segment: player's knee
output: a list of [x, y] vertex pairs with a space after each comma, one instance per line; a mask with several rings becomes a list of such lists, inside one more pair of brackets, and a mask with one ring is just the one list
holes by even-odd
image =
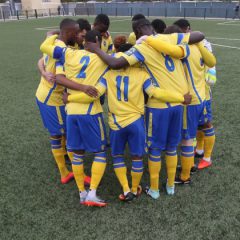
[[211, 122], [208, 122], [204, 124], [202, 129], [204, 130], [205, 129], [213, 128], [213, 126]]
[[131, 156], [132, 160], [140, 160], [144, 157], [137, 155], [133, 155]]
[[150, 148], [149, 151], [149, 161], [157, 162], [161, 161], [161, 149], [157, 148]]
[[136, 160], [132, 160], [132, 171], [135, 172], [139, 172], [139, 173], [143, 172], [143, 160], [141, 159], [134, 159]]
[[113, 167], [115, 168], [124, 167], [125, 167], [124, 159], [123, 155], [116, 155], [112, 156]]
[[187, 140], [183, 139], [181, 143], [182, 146], [193, 146], [193, 139], [189, 139]]
[[50, 138], [51, 148], [54, 149], [58, 149], [62, 148], [62, 136], [60, 135], [58, 136], [51, 136]]

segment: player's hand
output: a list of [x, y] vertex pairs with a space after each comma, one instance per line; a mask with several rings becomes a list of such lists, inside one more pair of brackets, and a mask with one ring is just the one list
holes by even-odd
[[95, 87], [87, 85], [85, 85], [83, 91], [83, 92], [91, 97], [97, 98], [98, 96], [98, 91]]
[[63, 101], [65, 105], [68, 103], [68, 95], [70, 95], [66, 92], [64, 92], [62, 98]]
[[85, 42], [84, 48], [89, 51], [95, 53], [98, 48], [99, 50], [100, 46], [99, 41], [97, 36], [96, 38], [96, 43], [90, 42]]
[[191, 103], [192, 99], [192, 95], [189, 94], [189, 91], [188, 93], [184, 95], [184, 100], [183, 104], [185, 105], [189, 105]]
[[56, 78], [55, 74], [54, 74], [50, 72], [45, 72], [43, 75], [43, 76], [46, 80], [48, 82], [52, 84], [54, 84], [56, 82]]
[[136, 44], [140, 44], [144, 41], [145, 41], [147, 37], [150, 37], [146, 35], [145, 35], [141, 37], [136, 41]]

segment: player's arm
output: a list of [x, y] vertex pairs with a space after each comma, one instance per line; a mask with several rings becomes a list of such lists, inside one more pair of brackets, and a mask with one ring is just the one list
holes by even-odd
[[52, 84], [56, 81], [56, 77], [55, 74], [51, 73], [52, 72], [48, 72], [45, 70], [44, 59], [42, 58], [40, 58], [38, 62], [38, 69], [41, 75], [42, 76], [43, 76], [45, 80]]
[[173, 103], [177, 103], [190, 104], [191, 102], [192, 97], [191, 96], [189, 93], [185, 95], [180, 94], [176, 92], [171, 91], [162, 89], [158, 87], [153, 86], [152, 83], [151, 79], [149, 79], [145, 81], [143, 86], [144, 90], [149, 96], [149, 97], [153, 97], [158, 99], [163, 102]]
[[200, 52], [201, 52], [202, 57], [205, 65], [206, 65], [210, 68], [214, 67], [216, 64], [216, 59], [214, 55], [205, 47], [203, 42], [201, 42], [197, 44], [198, 47]]
[[193, 31], [195, 32], [190, 32], [189, 39], [188, 43], [191, 44], [193, 44], [201, 42], [205, 37], [205, 36], [202, 32], [198, 31]]
[[62, 48], [54, 45], [56, 38], [57, 40], [58, 35], [52, 35], [52, 36], [45, 39], [43, 43], [42, 43], [40, 47], [40, 51], [56, 59], [60, 59], [62, 57], [63, 53], [65, 50], [65, 48]]
[[118, 58], [114, 58], [114, 57], [109, 55], [100, 49], [98, 42], [96, 43], [88, 42], [85, 44], [85, 48], [90, 51], [97, 54], [102, 60], [104, 62], [111, 68], [114, 69], [120, 69], [129, 66], [129, 62], [124, 58], [122, 57]]
[[163, 53], [172, 57], [180, 59], [185, 57], [187, 54], [187, 50], [188, 46], [186, 45], [174, 45], [166, 42], [157, 37], [151, 36], [150, 36], [145, 39], [146, 43], [159, 52]]
[[107, 87], [106, 79], [102, 78], [96, 86], [96, 88], [98, 92], [98, 96], [96, 97], [91, 97], [87, 95], [84, 93], [80, 93], [76, 94], [68, 95], [67, 102], [71, 102], [86, 103], [90, 103], [101, 97], [106, 91]]

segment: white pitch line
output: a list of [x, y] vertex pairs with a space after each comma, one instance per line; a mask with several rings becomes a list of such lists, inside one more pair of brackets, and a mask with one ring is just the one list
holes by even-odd
[[232, 46], [223, 45], [211, 43], [212, 45], [226, 48], [236, 49], [240, 50], [240, 47], [236, 47]]
[[212, 37], [207, 37], [207, 39], [212, 39], [223, 40], [236, 41], [240, 41], [240, 39], [236, 39], [226, 38]]
[[[229, 21], [217, 23], [218, 25], [222, 25], [233, 26], [237, 26], [240, 24], [231, 24], [232, 23], [239, 23], [240, 21], [238, 20], [231, 20], [233, 21]], [[229, 23], [230, 23], [230, 24], [229, 24]]]

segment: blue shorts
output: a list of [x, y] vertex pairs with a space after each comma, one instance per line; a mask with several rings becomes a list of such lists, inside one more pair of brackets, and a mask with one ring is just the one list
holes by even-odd
[[156, 148], [161, 150], [165, 150], [167, 146], [168, 147], [174, 148], [178, 146], [178, 145], [181, 140], [181, 135], [183, 116], [183, 106], [173, 106], [175, 107], [164, 108], [166, 109], [147, 108], [146, 111], [147, 138], [148, 142], [148, 148]]
[[210, 100], [212, 99], [208, 100], [205, 102], [204, 117], [204, 123], [207, 123], [212, 121], [212, 100]]
[[202, 122], [202, 119], [204, 119], [204, 114], [205, 102], [202, 103], [197, 105], [189, 105], [184, 108], [183, 126], [182, 131], [182, 139], [188, 140], [196, 137], [198, 125]]
[[51, 136], [63, 135], [66, 134], [66, 118], [65, 105], [63, 106], [50, 106], [40, 102], [37, 98], [36, 101], [36, 102], [39, 108], [41, 116], [44, 126], [49, 132]]
[[125, 154], [124, 153], [125, 147], [128, 142], [130, 153], [133, 156], [143, 156], [146, 152], [145, 153], [146, 143], [146, 138], [144, 121], [144, 117], [143, 116], [137, 120], [129, 125], [119, 130], [110, 130], [110, 138], [111, 150], [112, 156], [121, 155]]
[[94, 115], [67, 115], [67, 148], [69, 151], [78, 150], [84, 150], [88, 152], [100, 152], [105, 150], [106, 146], [106, 131], [104, 121], [101, 113]]

